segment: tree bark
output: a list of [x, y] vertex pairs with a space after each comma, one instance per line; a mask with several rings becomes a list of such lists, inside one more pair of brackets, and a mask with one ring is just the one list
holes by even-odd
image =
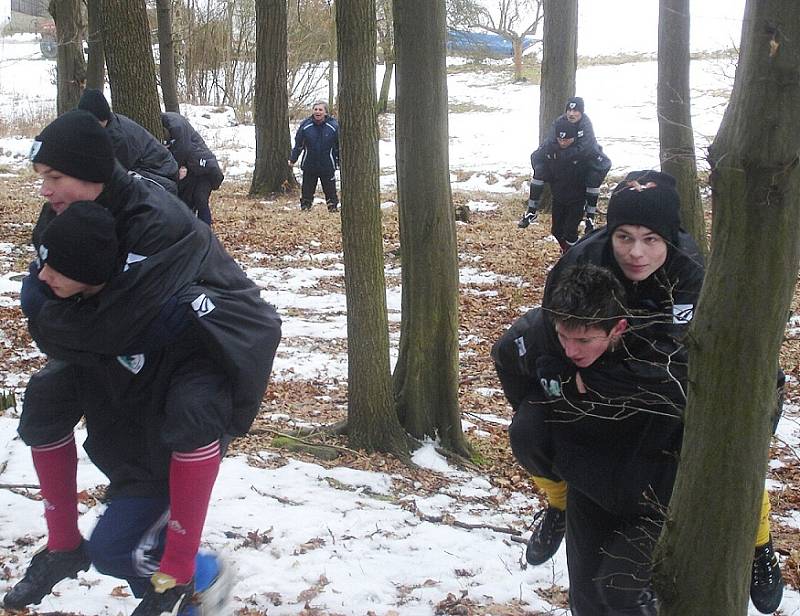
[[[575, 95], [577, 58], [578, 0], [544, 0], [543, 43], [541, 70], [539, 117], [539, 133], [536, 144], [540, 144], [553, 121], [563, 113], [566, 100]], [[548, 183], [541, 199], [541, 208], [548, 211], [551, 206], [551, 195]]]
[[86, 87], [103, 91], [105, 83], [105, 56], [103, 44], [101, 7], [100, 0], [86, 0], [87, 10], [87, 66]]
[[165, 111], [180, 112], [178, 99], [175, 66], [175, 59], [172, 26], [172, 0], [157, 0], [157, 18], [159, 53], [159, 73], [161, 81], [161, 88]]
[[660, 145], [661, 170], [675, 176], [681, 199], [681, 217], [684, 228], [691, 234], [707, 258], [708, 248], [702, 203], [697, 182], [695, 147], [691, 115], [690, 71], [690, 0], [659, 0], [658, 71], [657, 101]]
[[145, 4], [145, 0], [101, 0], [103, 20], [103, 40], [114, 111], [126, 115], [144, 127], [159, 140], [164, 135], [160, 117], [161, 111], [157, 90], [155, 65], [151, 49], [150, 34]]
[[379, 187], [379, 167], [375, 80], [376, 33], [374, 0], [350, 0], [336, 3], [339, 83], [348, 85], [340, 92], [342, 201], [346, 204], [341, 211], [347, 309], [348, 351], [348, 433], [352, 446], [370, 451], [383, 451], [408, 456], [406, 437], [396, 414], [392, 397], [384, 268], [382, 228]]
[[443, 446], [465, 455], [470, 451], [461, 428], [458, 401], [458, 265], [454, 214], [451, 202], [448, 150], [448, 108], [445, 54], [446, 29], [444, 0], [405, 0], [393, 3], [396, 59], [396, 153], [402, 271], [402, 311], [399, 356], [394, 376], [394, 389], [400, 420], [406, 431], [418, 438], [439, 437]]
[[707, 274], [691, 333], [688, 398], [683, 449], [667, 525], [656, 554], [656, 589], [661, 599], [661, 616], [746, 615], [748, 607], [748, 588], [753, 545], [768, 456], [778, 356], [800, 261], [800, 237], [797, 233], [800, 211], [800, 173], [798, 166], [800, 127], [785, 110], [800, 108], [800, 4], [783, 0], [747, 0], [738, 67], [731, 99], [709, 156], [712, 165], [713, 243]]
[[84, 87], [86, 78], [86, 64], [83, 56], [82, 45], [82, 26], [80, 0], [51, 0], [48, 7], [55, 23], [58, 43], [57, 62], [57, 111], [59, 115], [76, 107]]
[[250, 194], [266, 196], [289, 191], [297, 187], [297, 182], [288, 161], [291, 148], [288, 125], [287, 56], [287, 4], [285, 0], [263, 0], [256, 3], [256, 69], [254, 111], [256, 131], [256, 157]]

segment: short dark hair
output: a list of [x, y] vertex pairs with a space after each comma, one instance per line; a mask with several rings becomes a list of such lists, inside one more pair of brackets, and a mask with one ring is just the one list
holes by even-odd
[[610, 270], [590, 263], [583, 263], [568, 266], [555, 282], [556, 286], [548, 305], [544, 307], [556, 324], [560, 323], [568, 329], [598, 327], [608, 333], [626, 314], [624, 306], [624, 289], [621, 283]]

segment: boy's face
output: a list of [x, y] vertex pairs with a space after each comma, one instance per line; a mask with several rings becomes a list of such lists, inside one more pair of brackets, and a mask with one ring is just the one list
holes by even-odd
[[602, 355], [607, 351], [612, 344], [616, 341], [627, 326], [625, 319], [621, 319], [607, 334], [600, 326], [586, 326], [567, 327], [561, 322], [556, 322], [555, 329], [560, 343], [566, 356], [579, 368], [585, 368], [590, 366]]
[[103, 190], [103, 184], [88, 181], [69, 176], [42, 163], [34, 163], [34, 169], [41, 177], [43, 181], [40, 194], [49, 201], [54, 212], [60, 215], [72, 202], [84, 200], [95, 200]]
[[582, 116], [582, 113], [576, 109], [567, 109], [565, 112], [565, 116], [568, 121], [573, 124], [579, 122]]
[[64, 299], [71, 297], [77, 294], [91, 295], [97, 288], [97, 286], [80, 282], [70, 278], [60, 273], [48, 265], [46, 263], [39, 273], [38, 278], [42, 281], [46, 283], [57, 297]]
[[615, 259], [626, 277], [630, 280], [636, 282], [645, 280], [663, 265], [667, 259], [668, 249], [666, 242], [660, 235], [645, 226], [624, 224], [616, 228], [612, 235], [612, 246]]

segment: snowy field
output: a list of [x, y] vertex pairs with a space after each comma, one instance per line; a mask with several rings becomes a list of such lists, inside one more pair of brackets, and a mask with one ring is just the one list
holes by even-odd
[[[274, 616], [325, 613], [353, 616], [433, 616], [436, 604], [451, 593], [457, 598], [464, 592], [480, 603], [518, 604], [527, 611], [563, 615], [537, 593], [568, 584], [563, 544], [553, 560], [537, 568], [524, 565], [524, 546], [491, 529], [469, 530], [425, 521], [410, 508], [426, 516], [446, 515], [461, 522], [524, 529], [532, 503], [518, 496], [507, 499], [482, 476], [453, 469], [429, 444], [416, 453], [414, 461], [446, 478], [445, 486], [433, 497], [421, 497], [401, 478], [385, 473], [323, 467], [296, 460], [272, 469], [273, 453], [225, 458], [216, 484], [204, 536], [205, 546], [223, 553], [237, 570], [234, 607]], [[459, 74], [448, 79], [450, 102], [479, 104], [481, 111], [450, 115], [450, 157], [452, 173], [467, 178], [453, 190], [525, 194], [530, 154], [536, 144], [539, 90], [535, 85], [515, 85], [495, 75]], [[346, 379], [346, 355], [325, 352], [323, 341], [346, 337], [344, 295], [312, 293], [321, 277], [342, 275], [340, 254], [321, 254], [312, 241], [284, 259], [293, 265], [288, 269], [253, 268], [248, 272], [282, 313], [300, 307], [303, 315], [284, 318], [284, 339], [276, 364], [276, 379]], [[579, 71], [577, 93], [583, 95], [598, 138], [615, 165], [611, 173], [658, 165], [658, 128], [656, 120], [656, 64], [651, 62], [614, 66], [597, 66]], [[54, 109], [53, 63], [41, 59], [35, 41], [16, 37], [0, 40], [0, 115], [37, 117]], [[8, 489], [0, 489], [0, 559], [5, 565], [0, 594], [17, 580], [45, 535], [41, 504]], [[91, 571], [64, 583], [36, 609], [40, 612], [107, 616], [128, 615], [137, 604], [120, 582]], [[239, 124], [231, 110], [219, 113], [207, 108], [183, 109], [224, 163], [228, 178], [246, 178], [254, 161], [254, 127]], [[733, 68], [711, 60], [692, 63], [694, 126], [699, 155], [716, 132], [732, 82]], [[0, 483], [36, 484], [28, 450], [16, 436], [16, 411], [0, 416]], [[30, 139], [8, 137], [0, 139], [0, 166], [15, 172], [26, 168]], [[394, 184], [394, 144], [391, 138], [380, 143], [382, 186]], [[107, 480], [82, 456], [79, 465], [79, 489], [90, 490]], [[7, 275], [0, 280], [0, 305], [18, 304], [19, 283]], [[791, 447], [800, 447], [798, 424], [784, 416], [777, 435]], [[462, 270], [462, 282], [479, 279], [489, 290], [497, 277], [491, 270]], [[795, 590], [785, 592], [781, 613], [800, 616], [800, 598]], [[103, 507], [85, 507], [79, 523], [87, 536]], [[399, 287], [387, 290], [390, 319], [399, 320]], [[30, 375], [2, 374], [0, 387], [16, 387]], [[496, 206], [484, 196], [472, 209], [477, 217]], [[0, 349], [7, 353], [7, 336], [0, 331]], [[17, 545], [21, 537], [33, 538], [32, 546]], [[0, 260], [7, 251], [0, 237]]]

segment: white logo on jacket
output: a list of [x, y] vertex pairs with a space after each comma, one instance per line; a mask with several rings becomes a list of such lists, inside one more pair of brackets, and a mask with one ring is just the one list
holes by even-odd
[[135, 355], [121, 355], [117, 356], [117, 360], [122, 366], [133, 374], [137, 374], [141, 371], [145, 364], [145, 358], [144, 354], [137, 354]]
[[191, 305], [196, 314], [200, 318], [208, 314], [214, 310], [215, 306], [211, 299], [207, 297], [205, 293], [199, 295], [196, 299], [192, 301]]
[[683, 324], [688, 323], [692, 320], [694, 305], [692, 304], [673, 304], [673, 324]]
[[123, 268], [123, 273], [129, 270], [131, 265], [146, 260], [148, 256], [141, 255], [134, 253], [128, 253], [126, 260], [125, 266]]

